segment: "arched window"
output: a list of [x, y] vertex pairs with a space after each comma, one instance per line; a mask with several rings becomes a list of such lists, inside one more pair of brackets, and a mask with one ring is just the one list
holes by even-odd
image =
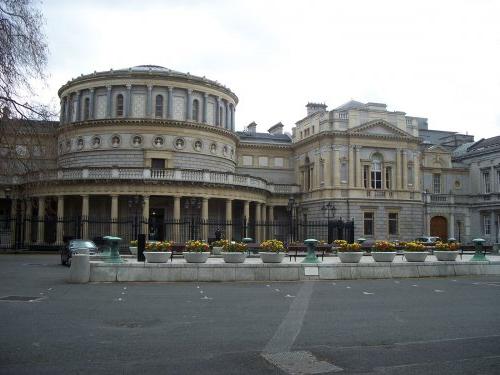
[[162, 118], [163, 116], [163, 96], [161, 95], [157, 95], [155, 101], [155, 117], [158, 118]]
[[382, 187], [382, 158], [380, 154], [376, 154], [372, 156], [371, 175], [371, 187], [374, 189], [381, 189]]
[[192, 120], [195, 121], [199, 122], [199, 101], [196, 99], [193, 100], [192, 109]]
[[123, 96], [122, 94], [118, 94], [116, 98], [116, 117], [123, 117], [124, 104], [123, 101]]
[[90, 109], [90, 97], [89, 99], [88, 97], [84, 99], [83, 117], [84, 120], [88, 120], [89, 119]]

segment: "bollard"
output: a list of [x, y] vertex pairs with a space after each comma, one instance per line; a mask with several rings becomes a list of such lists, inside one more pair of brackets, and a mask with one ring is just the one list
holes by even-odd
[[473, 257], [472, 256], [471, 261], [488, 261], [488, 260], [483, 252], [483, 244], [485, 240], [481, 238], [477, 238], [472, 240], [475, 246], [475, 253]]
[[145, 249], [146, 237], [144, 234], [139, 234], [138, 237], [138, 242], [137, 261], [140, 262], [145, 262], [145, 258], [144, 253]]
[[307, 254], [305, 258], [301, 263], [314, 264], [321, 263], [321, 262], [317, 257], [315, 253], [315, 248], [318, 241], [319, 240], [313, 239], [307, 239], [303, 242], [307, 245], [308, 249], [308, 250]]
[[69, 282], [72, 283], [88, 283], [90, 279], [90, 263], [88, 254], [76, 254], [72, 256], [72, 260], [70, 269]]

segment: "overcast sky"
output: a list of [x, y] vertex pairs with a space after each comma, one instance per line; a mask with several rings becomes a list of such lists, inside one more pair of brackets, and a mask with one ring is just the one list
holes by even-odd
[[326, 103], [330, 110], [351, 99], [386, 103], [389, 110], [399, 110], [413, 116], [428, 117], [430, 128], [474, 134], [477, 139], [500, 135], [500, 1], [477, 0], [465, 1], [332, 1], [258, 1], [191, 1], [45, 0], [41, 6], [46, 19], [46, 31], [50, 52], [48, 71], [50, 77], [48, 86], [41, 90], [40, 100], [58, 104], [57, 89], [68, 80], [81, 74], [145, 64], [152, 64], [217, 80], [232, 89], [240, 99], [236, 113], [237, 129], [242, 129], [253, 120], [258, 124], [258, 131], [264, 131], [281, 120], [288, 130], [305, 115], [305, 105], [310, 101]]

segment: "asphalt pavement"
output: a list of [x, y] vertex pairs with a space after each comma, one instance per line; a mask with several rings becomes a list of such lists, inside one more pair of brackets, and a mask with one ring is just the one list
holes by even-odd
[[0, 297], [26, 297], [27, 301], [0, 301], [0, 374], [305, 374], [320, 373], [345, 374], [500, 374], [500, 277], [478, 277], [300, 282], [208, 283], [124, 283], [66, 284], [69, 269], [58, 264], [58, 255], [23, 254], [19, 255], [0, 255]]

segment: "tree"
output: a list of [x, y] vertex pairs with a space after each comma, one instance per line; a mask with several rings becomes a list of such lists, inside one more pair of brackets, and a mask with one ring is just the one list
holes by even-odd
[[11, 113], [14, 117], [46, 120], [50, 114], [45, 106], [25, 102], [22, 98], [28, 95], [33, 96], [31, 80], [46, 80], [44, 71], [47, 63], [48, 49], [42, 27], [44, 21], [41, 12], [34, 7], [32, 0], [0, 0], [0, 107], [3, 112], [1, 117], [10, 117]]
[[0, 0], [0, 156], [0, 174], [7, 178], [3, 182], [8, 184], [13, 175], [23, 174], [43, 168], [44, 150], [53, 148], [52, 144], [53, 133], [49, 129], [55, 125], [50, 121], [54, 116], [54, 112], [49, 110], [48, 106], [26, 101], [25, 98], [31, 98], [35, 97], [31, 83], [36, 80], [44, 82], [46, 80], [45, 69], [47, 64], [48, 48], [42, 28], [44, 21], [42, 14], [34, 5], [33, 0]]

